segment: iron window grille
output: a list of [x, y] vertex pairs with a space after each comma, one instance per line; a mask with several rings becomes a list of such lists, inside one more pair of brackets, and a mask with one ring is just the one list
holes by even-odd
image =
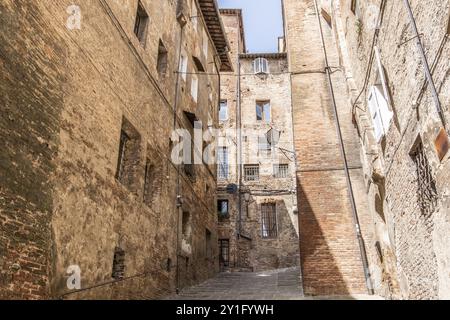
[[112, 274], [112, 278], [118, 280], [123, 279], [125, 275], [125, 251], [122, 249], [116, 246], [114, 254], [113, 267]]
[[261, 206], [262, 222], [262, 238], [267, 239], [272, 239], [277, 238], [278, 234], [277, 224], [276, 205], [276, 204], [271, 203], [273, 204], [262, 204]]
[[130, 139], [126, 132], [122, 130], [121, 133], [120, 138], [119, 153], [118, 166], [116, 174], [116, 178], [120, 181], [122, 181], [125, 169], [125, 158], [127, 150], [127, 144], [129, 143]]
[[260, 170], [259, 165], [245, 165], [244, 167], [244, 171], [245, 181], [251, 182], [254, 181], [259, 181], [260, 175]]
[[223, 239], [225, 240], [219, 240], [220, 254], [219, 258], [220, 262], [220, 265], [223, 267], [228, 267], [229, 265], [229, 261], [230, 253], [229, 249], [230, 247], [230, 243], [228, 239]]
[[418, 184], [418, 196], [419, 204], [422, 214], [426, 216], [430, 215], [435, 211], [437, 204], [438, 197], [435, 180], [434, 180], [428, 160], [426, 156], [422, 142], [419, 143], [412, 154], [412, 157], [415, 163], [416, 167], [417, 176]]
[[274, 165], [274, 174], [275, 178], [288, 178], [289, 174], [289, 165], [287, 164], [282, 164], [278, 165]]

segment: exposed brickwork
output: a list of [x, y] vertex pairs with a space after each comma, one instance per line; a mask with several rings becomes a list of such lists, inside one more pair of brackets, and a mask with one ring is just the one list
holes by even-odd
[[[0, 59], [2, 113], [0, 130], [4, 148], [1, 153], [0, 240], [0, 298], [36, 298], [57, 297], [66, 292], [67, 268], [72, 265], [80, 265], [82, 289], [112, 280], [114, 249], [120, 246], [125, 252], [125, 278], [136, 275], [146, 275], [70, 296], [66, 298], [154, 298], [174, 291], [177, 286], [193, 285], [212, 276], [219, 270], [217, 248], [213, 246], [211, 255], [206, 256], [206, 230], [210, 230], [212, 242], [217, 240], [217, 222], [215, 196], [215, 167], [195, 165], [196, 180], [181, 173], [177, 189], [177, 167], [170, 162], [171, 151], [170, 138], [172, 134], [181, 29], [177, 19], [177, 1], [141, 1], [150, 18], [144, 47], [133, 33], [137, 1], [86, 1], [81, 4], [81, 29], [69, 30], [66, 26], [70, 1], [43, 1], [26, 3], [6, 0], [0, 6], [2, 27], [0, 31], [1, 54]], [[189, 60], [186, 79], [181, 78], [178, 93], [177, 129], [192, 126], [183, 112], [192, 112], [206, 125], [209, 119], [216, 125], [218, 97], [218, 66], [215, 45], [206, 34], [205, 21], [199, 18], [196, 30], [190, 18], [185, 28], [181, 48]], [[126, 160], [131, 169], [121, 183], [115, 178], [123, 118], [136, 136], [132, 152]], [[178, 258], [179, 211], [177, 207], [177, 190], [182, 197], [184, 206], [179, 210], [188, 210], [192, 215], [192, 250], [186, 257]], [[154, 189], [158, 196], [144, 204], [144, 186], [145, 166], [147, 157], [157, 162], [159, 175]], [[192, 56], [197, 56], [209, 74], [199, 75], [199, 94], [197, 104], [190, 95], [192, 73], [197, 73]], [[165, 75], [159, 74], [156, 65], [160, 38], [168, 50], [168, 68]], [[190, 17], [193, 2], [185, 1], [185, 16]], [[202, 41], [208, 41], [208, 51], [205, 57]], [[173, 264], [167, 269], [169, 258]], [[185, 267], [176, 268], [177, 262]]]
[[[352, 215], [335, 122], [327, 80], [324, 70], [324, 60], [318, 24], [313, 1], [302, 1], [286, 0], [284, 3], [287, 44], [292, 82], [295, 144], [297, 153], [298, 171], [297, 177], [299, 193], [299, 220], [301, 251], [301, 262], [305, 294], [314, 295], [347, 294], [366, 293], [366, 288], [363, 270]], [[337, 69], [333, 74], [333, 81], [349, 164], [356, 179], [362, 179], [360, 171], [359, 150], [355, 132], [351, 119], [351, 107], [348, 102], [343, 73]], [[331, 67], [339, 66], [338, 54], [330, 29], [323, 20], [323, 24]], [[364, 214], [364, 204], [359, 209]]]

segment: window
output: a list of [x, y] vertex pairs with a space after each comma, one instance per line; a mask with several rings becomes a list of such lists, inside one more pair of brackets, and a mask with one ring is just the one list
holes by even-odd
[[271, 110], [270, 101], [257, 101], [256, 104], [256, 119], [257, 121], [261, 121], [269, 123], [271, 120]]
[[196, 3], [196, 0], [192, 0], [191, 7], [192, 8], [191, 13], [191, 20], [193, 28], [197, 31], [198, 23], [198, 11]]
[[146, 162], [145, 170], [144, 183], [144, 203], [148, 205], [151, 205], [153, 198], [154, 186], [156, 175], [155, 168], [153, 164], [152, 166], [150, 159], [147, 159]]
[[258, 137], [258, 150], [260, 155], [270, 155], [271, 151], [272, 151], [272, 147], [269, 143], [266, 136], [261, 136], [263, 137]]
[[136, 176], [139, 167], [140, 149], [140, 145], [141, 139], [140, 135], [130, 122], [124, 118], [122, 124], [120, 135], [118, 159], [116, 174], [116, 179], [128, 188], [132, 188], [136, 190], [135, 185], [137, 181]]
[[227, 100], [221, 100], [219, 108], [219, 121], [223, 122], [228, 120], [228, 104]]
[[205, 253], [205, 257], [209, 259], [210, 259], [213, 257], [212, 246], [212, 233], [207, 229], [206, 228], [205, 235], [205, 245], [206, 245], [205, 249], [206, 249]]
[[360, 15], [360, 12], [358, 0], [352, 0], [351, 3], [351, 10], [359, 19]]
[[147, 29], [148, 25], [149, 17], [141, 2], [139, 0], [136, 16], [134, 31], [135, 34], [142, 46], [145, 46]]
[[277, 237], [278, 235], [277, 225], [276, 204], [263, 204], [261, 205], [262, 225], [262, 237], [265, 239], [272, 239]]
[[127, 147], [130, 140], [129, 136], [127, 134], [124, 130], [121, 130], [120, 139], [119, 150], [118, 169], [117, 167], [116, 177], [119, 181], [123, 178], [125, 171], [125, 159], [127, 152]]
[[221, 180], [227, 180], [229, 176], [229, 165], [228, 152], [228, 148], [226, 147], [219, 147], [218, 150], [218, 179]]
[[159, 44], [158, 55], [157, 62], [157, 66], [158, 74], [161, 76], [165, 76], [167, 71], [168, 61], [168, 52], [165, 47], [162, 41], [160, 39]]
[[191, 217], [189, 212], [183, 212], [182, 219], [182, 236], [184, 240], [190, 240], [191, 232]]
[[229, 239], [221, 239], [223, 240], [219, 240], [220, 255], [219, 258], [220, 265], [223, 269], [223, 267], [227, 267], [229, 266], [230, 254], [229, 247], [230, 249], [230, 243]]
[[330, 27], [332, 28], [332, 19], [329, 13], [323, 8], [321, 9], [321, 13], [323, 17], [329, 26]]
[[220, 219], [225, 219], [229, 218], [229, 201], [227, 200], [218, 200], [218, 214]]
[[181, 76], [184, 81], [186, 81], [187, 75], [188, 63], [188, 59], [186, 55], [184, 54], [182, 54], [180, 60], [179, 72], [181, 73]]
[[251, 182], [254, 181], [259, 181], [259, 165], [245, 165], [244, 167], [244, 171], [245, 181]]
[[205, 57], [207, 58], [208, 56], [208, 51], [209, 39], [208, 34], [205, 30], [203, 38], [203, 52]]
[[287, 164], [282, 164], [278, 165], [274, 165], [274, 176], [277, 178], [288, 178], [289, 176], [289, 165]]
[[195, 102], [197, 103], [198, 99], [198, 77], [196, 75], [192, 75], [191, 86], [191, 95]]
[[206, 70], [199, 58], [198, 58], [195, 56], [193, 56], [193, 60], [195, 65], [198, 72], [206, 72]]
[[449, 15], [449, 20], [447, 30], [447, 35], [450, 35], [450, 13]]
[[419, 204], [421, 211], [423, 215], [428, 216], [432, 214], [435, 210], [437, 204], [438, 196], [436, 187], [436, 183], [433, 177], [429, 163], [424, 150], [423, 144], [419, 139], [419, 141], [414, 149], [411, 154], [416, 166], [417, 177], [418, 187], [418, 196]]
[[390, 95], [387, 83], [385, 70], [381, 62], [379, 49], [375, 46], [375, 55], [377, 63], [377, 76], [375, 84], [370, 88], [369, 93], [368, 103], [377, 142], [380, 142], [382, 137], [386, 134], [389, 129], [393, 115], [393, 113], [390, 108]]
[[268, 74], [269, 72], [269, 64], [267, 59], [263, 58], [256, 58], [253, 63], [254, 73], [257, 74]]
[[113, 263], [112, 272], [112, 278], [116, 280], [120, 280], [124, 278], [125, 274], [125, 251], [122, 249], [118, 247], [115, 248]]

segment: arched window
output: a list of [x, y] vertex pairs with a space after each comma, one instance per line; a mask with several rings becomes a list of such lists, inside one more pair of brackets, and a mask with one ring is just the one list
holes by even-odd
[[265, 74], [269, 73], [269, 64], [267, 59], [263, 58], [258, 58], [253, 61], [254, 72], [256, 74]]

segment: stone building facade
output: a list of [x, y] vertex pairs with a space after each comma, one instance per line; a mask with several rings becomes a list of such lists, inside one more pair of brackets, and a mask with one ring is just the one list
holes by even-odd
[[298, 266], [299, 262], [298, 228], [295, 171], [295, 159], [293, 139], [290, 82], [286, 53], [260, 54], [246, 54], [241, 10], [223, 9], [221, 12], [229, 42], [235, 72], [231, 73], [222, 73], [222, 89], [219, 117], [221, 132], [218, 144], [219, 160], [218, 176], [219, 246], [222, 270], [259, 271]]
[[0, 74], [1, 110], [0, 129], [2, 145], [0, 155], [0, 298], [10, 299], [57, 298], [69, 291], [67, 281], [76, 288], [79, 274], [82, 288], [97, 287], [64, 298], [155, 298], [211, 277], [219, 270], [216, 201], [216, 167], [210, 164], [177, 165], [171, 160], [172, 148], [181, 138], [171, 134], [175, 128], [193, 132], [194, 121], [202, 121], [204, 128], [217, 126], [219, 94], [219, 71], [232, 70], [226, 49], [227, 45], [216, 2], [212, 0], [127, 1], [99, 0], [82, 1], [78, 5], [72, 1], [19, 1], [5, 0], [0, 3]]
[[[374, 237], [367, 247], [376, 248], [376, 254], [370, 258], [372, 279], [377, 293], [389, 297], [408, 299], [448, 299], [450, 295], [450, 244], [449, 179], [448, 129], [450, 96], [449, 58], [450, 48], [449, 36], [450, 2], [433, 0], [427, 1], [344, 1], [329, 2], [327, 10], [333, 18], [333, 31], [340, 54], [340, 66], [344, 71], [355, 124], [358, 130], [364, 174], [364, 186], [367, 192]], [[424, 67], [428, 64], [433, 82], [427, 82]], [[418, 42], [419, 38], [425, 54], [423, 59]], [[417, 26], [419, 37], [413, 29]]]

